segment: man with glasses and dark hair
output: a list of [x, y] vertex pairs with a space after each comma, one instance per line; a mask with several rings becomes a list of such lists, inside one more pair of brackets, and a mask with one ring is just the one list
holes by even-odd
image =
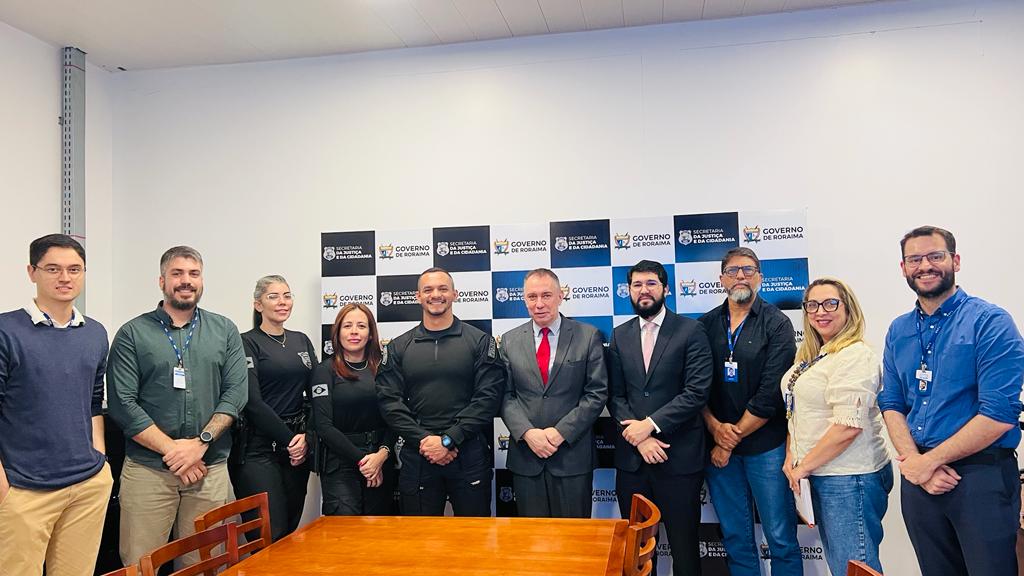
[[513, 475], [517, 511], [520, 516], [587, 518], [591, 517], [594, 458], [593, 425], [606, 405], [608, 394], [603, 339], [595, 327], [562, 316], [559, 311], [563, 296], [557, 275], [549, 269], [538, 268], [525, 275], [523, 297], [531, 320], [506, 333], [501, 340], [500, 354], [506, 366], [506, 387], [501, 415], [511, 434], [507, 466]]
[[699, 318], [707, 331], [713, 355], [712, 382], [708, 404], [703, 413], [704, 421], [714, 441], [706, 474], [710, 495], [721, 525], [731, 576], [760, 576], [760, 554], [754, 538], [754, 502], [758, 511], [771, 554], [772, 575], [803, 575], [802, 558], [796, 530], [796, 511], [786, 478], [779, 472], [785, 463], [787, 427], [780, 385], [781, 377], [792, 364], [796, 353], [795, 335], [790, 319], [773, 305], [758, 297], [762, 276], [758, 256], [750, 248], [738, 247], [728, 251], [722, 259], [720, 280], [727, 293], [726, 301]]
[[698, 528], [700, 524], [700, 491], [703, 484], [706, 453], [704, 426], [701, 414], [707, 402], [712, 378], [712, 355], [704, 326], [700, 322], [674, 313], [665, 307], [667, 272], [660, 263], [643, 259], [628, 270], [627, 277], [631, 302], [638, 316], [615, 328], [610, 347], [609, 372], [610, 391], [609, 412], [624, 427], [615, 444], [616, 488], [621, 515], [629, 518], [632, 495], [638, 493], [648, 497], [660, 508], [671, 548], [674, 575], [700, 575]]
[[923, 574], [931, 575], [1017, 576], [1015, 544], [1020, 508], [1020, 492], [1015, 451], [1022, 437], [1017, 421], [1021, 412], [1020, 396], [1024, 377], [1024, 342], [1008, 312], [977, 297], [968, 296], [954, 281], [961, 264], [952, 233], [940, 228], [925, 225], [908, 232], [901, 241], [903, 276], [918, 297], [914, 310], [894, 320], [887, 333], [884, 356], [883, 388], [878, 402], [900, 461], [903, 516]]
[[[109, 412], [126, 435], [126, 457], [120, 481], [120, 555], [125, 565], [136, 564], [142, 555], [165, 543], [172, 530], [177, 539], [194, 533], [194, 518], [227, 502], [231, 492], [226, 460], [232, 443], [230, 429], [248, 399], [248, 372], [242, 341], [234, 322], [225, 317], [198, 307], [203, 291], [203, 263], [201, 255], [189, 246], [177, 246], [166, 251], [161, 258], [159, 284], [164, 297], [154, 310], [138, 316], [120, 328], [111, 346], [107, 387]], [[198, 561], [198, 553], [184, 556], [184, 565]]]
[[49, 576], [77, 576], [93, 573], [113, 479], [106, 461], [102, 409], [104, 377], [108, 344], [103, 325], [84, 315], [73, 305], [85, 284], [85, 250], [77, 240], [62, 234], [49, 234], [30, 243], [28, 277], [36, 286], [36, 297], [23, 308], [0, 315], [0, 575], [41, 574], [44, 562]]

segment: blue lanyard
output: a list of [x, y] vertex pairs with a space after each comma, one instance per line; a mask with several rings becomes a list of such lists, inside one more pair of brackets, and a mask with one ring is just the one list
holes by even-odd
[[744, 319], [737, 328], [735, 332], [732, 332], [731, 327], [731, 319], [729, 314], [727, 313], [726, 319], [727, 325], [727, 340], [729, 351], [729, 362], [733, 362], [733, 353], [743, 327], [747, 318], [749, 318], [749, 314]]
[[198, 307], [197, 307], [190, 322], [190, 328], [183, 346], [180, 350], [171, 334], [167, 325], [162, 319], [158, 319], [160, 322], [164, 332], [170, 343], [175, 353], [179, 368], [183, 368], [183, 354], [189, 349], [193, 335], [195, 329], [200, 320]]
[[924, 314], [918, 307], [916, 321], [916, 327], [921, 349], [921, 370], [927, 370], [927, 358], [932, 352], [935, 343], [940, 333], [944, 327], [945, 321], [948, 317], [958, 310], [959, 308], [966, 300], [966, 298], [960, 301], [950, 312], [945, 312], [936, 320], [932, 323], [937, 326], [930, 339], [926, 344], [922, 328], [922, 319], [924, 319]]

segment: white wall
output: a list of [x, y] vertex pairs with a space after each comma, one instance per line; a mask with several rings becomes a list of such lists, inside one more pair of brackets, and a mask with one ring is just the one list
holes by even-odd
[[[808, 207], [812, 275], [836, 274], [852, 282], [868, 313], [871, 341], [878, 346], [890, 319], [910, 307], [913, 297], [898, 274], [897, 240], [905, 230], [925, 222], [946, 226], [959, 235], [964, 268], [960, 283], [1024, 319], [1024, 304], [1013, 297], [1023, 275], [1013, 267], [1017, 217], [1024, 86], [1019, 67], [1024, 55], [1024, 7], [1012, 1], [915, 1], [821, 11], [285, 62], [118, 74], [100, 81], [90, 67], [90, 207], [90, 306], [110, 314], [110, 329], [157, 303], [157, 257], [170, 245], [186, 242], [202, 250], [207, 260], [205, 304], [246, 326], [251, 285], [262, 273], [284, 273], [300, 299], [292, 327], [317, 333], [320, 231], [550, 220], [747, 209]], [[0, 270], [23, 270], [26, 241], [58, 227], [59, 156], [59, 51], [0, 24], [0, 185], [5, 231]], [[895, 497], [887, 519], [883, 561], [891, 574], [917, 574]], [[3, 308], [17, 307], [28, 293], [21, 281], [0, 293]], [[96, 231], [112, 223], [112, 236]], [[112, 201], [101, 193], [113, 185]]]
[[[0, 210], [3, 241], [0, 245], [0, 269], [6, 281], [0, 295], [0, 310], [5, 311], [21, 307], [36, 293], [25, 272], [28, 261], [28, 244], [35, 238], [61, 230], [61, 136], [58, 122], [61, 112], [62, 53], [60, 47], [52, 46], [0, 22], [0, 137]], [[111, 185], [112, 160], [109, 74], [96, 66], [88, 65], [86, 85], [86, 187], [87, 271], [86, 313], [105, 324], [109, 332], [112, 314]]]

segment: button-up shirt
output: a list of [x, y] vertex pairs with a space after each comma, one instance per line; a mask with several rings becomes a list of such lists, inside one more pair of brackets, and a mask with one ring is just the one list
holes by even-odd
[[795, 335], [790, 319], [775, 306], [756, 297], [738, 335], [734, 334], [735, 344], [733, 359], [737, 364], [737, 382], [724, 382], [724, 365], [730, 356], [728, 340], [729, 326], [728, 300], [699, 318], [707, 331], [714, 359], [708, 407], [717, 420], [735, 425], [747, 410], [754, 416], [769, 420], [766, 424], [742, 440], [732, 452], [742, 455], [760, 454], [782, 445], [786, 437], [785, 412], [779, 385], [783, 375], [793, 363], [796, 352]]
[[[559, 314], [556, 318], [547, 328], [549, 329], [548, 338], [550, 350], [548, 371], [550, 372], [554, 364], [561, 324], [561, 315]], [[538, 350], [542, 340], [542, 327], [535, 322], [532, 323], [535, 343], [535, 351]]]
[[[123, 429], [126, 439], [126, 455], [141, 464], [158, 469], [165, 468], [161, 455], [135, 442], [132, 437], [154, 424], [171, 439], [196, 438], [215, 413], [223, 413], [237, 419], [248, 398], [247, 364], [241, 338], [235, 325], [227, 318], [201, 308], [189, 348], [183, 350], [192, 322], [177, 328], [159, 304], [156, 310], [140, 315], [120, 328], [111, 346], [107, 372], [108, 407], [110, 415]], [[226, 460], [231, 446], [230, 432], [226, 432], [211, 444], [203, 459], [208, 465]], [[182, 355], [182, 363], [186, 371], [185, 389], [174, 388], [173, 370], [178, 364], [177, 354], [161, 324], [165, 325]]]
[[[1014, 425], [992, 445], [1004, 448], [1016, 448], [1022, 437], [1017, 423], [1022, 407], [1020, 398], [1024, 376], [1024, 342], [1011, 317], [1006, 311], [979, 298], [969, 296], [960, 288], [929, 317], [918, 307], [894, 320], [887, 333], [883, 363], [883, 390], [878, 399], [881, 411], [893, 410], [905, 415], [913, 439], [921, 447], [934, 448], [956, 433], [976, 415], [982, 414], [996, 421]], [[917, 373], [921, 367], [923, 355], [932, 380], [922, 391]], [[934, 336], [935, 340], [930, 354], [923, 348]]]

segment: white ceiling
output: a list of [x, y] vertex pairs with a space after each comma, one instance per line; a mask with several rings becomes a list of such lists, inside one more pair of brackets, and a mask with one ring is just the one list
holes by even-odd
[[869, 3], [875, 0], [290, 0], [0, 0], [0, 21], [57, 46], [75, 46], [87, 52], [89, 60], [112, 71], [284, 59], [535, 35], [741, 16]]

